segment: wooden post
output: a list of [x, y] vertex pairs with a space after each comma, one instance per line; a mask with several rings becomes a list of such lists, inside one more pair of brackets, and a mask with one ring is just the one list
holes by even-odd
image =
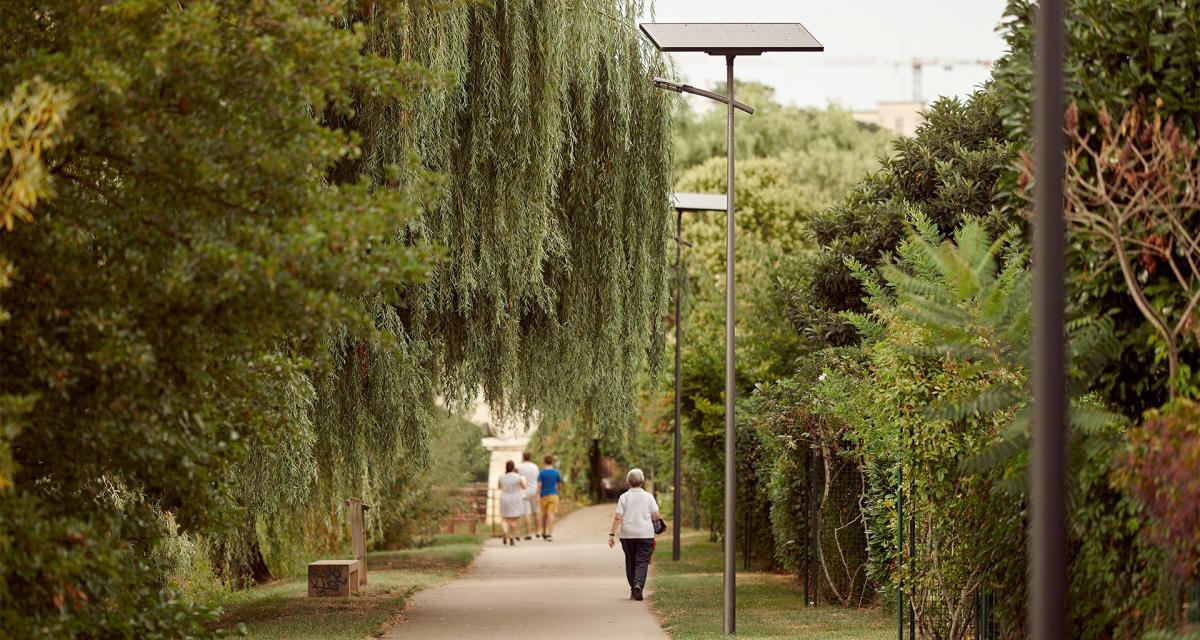
[[352, 498], [345, 501], [349, 511], [349, 517], [351, 525], [352, 550], [355, 558], [359, 563], [359, 584], [364, 585], [368, 584], [367, 575], [367, 560], [365, 544], [364, 513], [369, 507], [359, 498]]

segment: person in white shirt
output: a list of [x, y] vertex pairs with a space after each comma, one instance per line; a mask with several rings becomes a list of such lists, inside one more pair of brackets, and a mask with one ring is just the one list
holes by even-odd
[[627, 482], [630, 488], [618, 500], [608, 542], [611, 549], [614, 545], [618, 534], [625, 557], [626, 575], [631, 590], [630, 599], [642, 600], [648, 569], [655, 546], [654, 521], [662, 519], [655, 497], [642, 488], [645, 481], [644, 473], [639, 469], [631, 469], [627, 475]]
[[517, 465], [517, 472], [525, 479], [527, 487], [524, 519], [526, 530], [525, 540], [530, 540], [537, 528], [539, 504], [538, 483], [539, 467], [531, 461], [531, 454], [523, 451], [523, 461]]
[[515, 545], [519, 518], [523, 515], [525, 510], [524, 506], [527, 489], [525, 479], [517, 471], [515, 462], [510, 460], [506, 462], [506, 473], [499, 478], [498, 485], [500, 492], [500, 508], [502, 519], [503, 543], [507, 545]]

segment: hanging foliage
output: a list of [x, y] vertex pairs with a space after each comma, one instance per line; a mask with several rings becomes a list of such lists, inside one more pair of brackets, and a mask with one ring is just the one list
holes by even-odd
[[[281, 483], [254, 468], [239, 474], [238, 502], [249, 516], [220, 546], [230, 574], [259, 578], [290, 571], [305, 548], [336, 548], [345, 534], [340, 513], [346, 496], [359, 496], [376, 505], [424, 464], [434, 396], [473, 400], [479, 387], [499, 410], [560, 416], [585, 411], [593, 431], [633, 424], [636, 380], [660, 331], [658, 324], [665, 298], [665, 245], [669, 208], [668, 102], [649, 81], [663, 63], [635, 33], [636, 2], [501, 2], [492, 7], [410, 1], [349, 3], [334, 25], [364, 38], [364, 55], [393, 64], [402, 73], [436, 80], [424, 92], [398, 98], [364, 90], [356, 93], [353, 113], [325, 113], [326, 125], [353, 134], [361, 152], [343, 157], [327, 177], [335, 186], [367, 182], [375, 189], [400, 192], [421, 204], [420, 215], [394, 231], [394, 244], [438, 248], [442, 259], [420, 285], [406, 271], [396, 287], [360, 304], [374, 327], [337, 327], [327, 333], [319, 357], [330, 364], [299, 384], [284, 383], [278, 396], [301, 403], [303, 418], [289, 421], [291, 447], [267, 447], [246, 466], [268, 463], [292, 470], [296, 481]], [[368, 513], [368, 529], [375, 539], [387, 539], [381, 510]]]
[[669, 101], [649, 81], [664, 70], [662, 60], [635, 32], [640, 3], [627, 0], [500, 0], [490, 7], [471, 5], [445, 11], [410, 2], [403, 20], [389, 19], [377, 10], [369, 23], [369, 48], [401, 63], [425, 66], [449, 79], [442, 90], [429, 92], [409, 106], [382, 99], [364, 99], [353, 126], [361, 133], [364, 153], [354, 169], [380, 186], [425, 182], [431, 170], [445, 176], [440, 194], [404, 232], [405, 241], [441, 246], [446, 253], [425, 284], [407, 289], [399, 313], [409, 340], [429, 344], [443, 394], [451, 400], [471, 399], [480, 387], [493, 408], [550, 414], [573, 412], [586, 403], [601, 428], [633, 423], [636, 376], [661, 337], [660, 320], [666, 293], [666, 247], [670, 199]]

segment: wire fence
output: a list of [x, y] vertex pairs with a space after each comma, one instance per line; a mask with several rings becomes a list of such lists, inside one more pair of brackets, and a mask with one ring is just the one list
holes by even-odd
[[[800, 561], [788, 563], [802, 583], [806, 606], [829, 605], [845, 607], [861, 607], [879, 603], [879, 585], [872, 581], [868, 553], [879, 548], [879, 540], [869, 540], [863, 517], [868, 502], [880, 502], [879, 496], [869, 490], [866, 475], [847, 451], [829, 453], [810, 443], [795, 459], [793, 489], [788, 502], [795, 505], [788, 541]], [[926, 575], [937, 560], [937, 525], [923, 511], [921, 501], [910, 494], [916, 489], [907, 478], [899, 482], [906, 490], [895, 495], [897, 503], [903, 502], [903, 519], [897, 523], [902, 533], [899, 580], [893, 587], [903, 597], [882, 603], [896, 613], [896, 637], [900, 640], [1007, 640], [1024, 637], [1026, 620], [1013, 618], [1013, 597], [1021, 597], [996, 586], [1004, 577], [966, 565], [959, 568], [969, 573]], [[1200, 581], [1159, 588], [1163, 599], [1153, 609], [1158, 628], [1194, 633], [1200, 632]], [[742, 531], [748, 534], [752, 531], [747, 520]], [[890, 549], [895, 553], [897, 541], [892, 539]]]
[[859, 607], [872, 603], [874, 597], [874, 586], [868, 578], [868, 543], [862, 508], [865, 480], [861, 470], [851, 457], [823, 451], [814, 447], [809, 452], [805, 465], [808, 480], [801, 495], [805, 505], [802, 527], [807, 549], [802, 572], [806, 603], [812, 605], [820, 602]]

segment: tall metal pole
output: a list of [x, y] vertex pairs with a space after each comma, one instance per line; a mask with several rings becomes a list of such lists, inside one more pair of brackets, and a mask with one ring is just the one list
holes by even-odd
[[734, 158], [734, 55], [727, 58], [727, 87], [729, 100], [727, 104], [727, 208], [726, 231], [726, 345], [725, 398], [724, 549], [723, 612], [724, 634], [731, 635], [735, 633], [736, 625], [735, 613], [736, 595], [736, 467], [735, 398], [735, 261], [734, 250], [735, 242], [734, 217], [735, 195]]
[[1035, 295], [1033, 344], [1036, 356], [1033, 369], [1034, 405], [1031, 451], [1031, 482], [1029, 554], [1031, 581], [1028, 606], [1031, 612], [1030, 637], [1036, 640], [1056, 640], [1070, 636], [1066, 627], [1066, 525], [1065, 488], [1066, 398], [1064, 344], [1064, 233], [1062, 213], [1063, 199], [1063, 64], [1064, 32], [1062, 0], [1041, 0], [1038, 11], [1036, 38], [1035, 154], [1036, 162], [1034, 242]]
[[681, 298], [683, 279], [681, 260], [682, 235], [681, 228], [683, 212], [677, 209], [676, 246], [675, 331], [675, 366], [674, 389], [674, 468], [672, 501], [673, 521], [673, 534], [672, 561], [680, 560], [681, 532], [681, 403], [681, 322]]

